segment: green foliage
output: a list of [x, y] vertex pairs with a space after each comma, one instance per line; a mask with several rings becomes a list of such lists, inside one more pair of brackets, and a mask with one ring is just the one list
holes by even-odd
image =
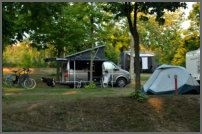
[[148, 99], [148, 96], [146, 95], [140, 94], [142, 93], [138, 90], [139, 91], [136, 90], [132, 92], [128, 95], [132, 98], [135, 99], [140, 102], [142, 102], [147, 99]]
[[[129, 49], [130, 39], [129, 35], [130, 27], [126, 18], [130, 16], [132, 21], [134, 21], [134, 4], [137, 4], [138, 11], [137, 18], [137, 29], [139, 33], [140, 43], [142, 45], [151, 51], [158, 51], [156, 58], [160, 64], [185, 65], [185, 56], [186, 52], [200, 48], [200, 4], [199, 2], [193, 5], [193, 9], [188, 18], [191, 22], [189, 29], [182, 31], [180, 26], [184, 19], [183, 13], [177, 8], [185, 7], [185, 3], [175, 2], [136, 2], [96, 3], [84, 2], [80, 3], [55, 2], [45, 3], [29, 2], [31, 3], [17, 2], [4, 2], [2, 6], [2, 17], [3, 49], [5, 50], [3, 53], [3, 65], [9, 67], [47, 67], [49, 64], [44, 62], [44, 49], [46, 52], [45, 57], [63, 57], [63, 54], [67, 55], [90, 48], [92, 43], [99, 45], [105, 44], [106, 46], [105, 50], [106, 58], [116, 63], [118, 62], [118, 56], [121, 52]], [[26, 31], [30, 36], [29, 40], [24, 42], [24, 48], [20, 48], [17, 46], [10, 47], [7, 45], [23, 40], [24, 34]], [[50, 62], [50, 67], [56, 67], [56, 62]], [[94, 39], [91, 38], [91, 28], [93, 28], [93, 33]], [[91, 16], [93, 16], [94, 23], [91, 25]], [[181, 36], [183, 31], [184, 37]], [[41, 47], [45, 44], [45, 48]]]
[[113, 46], [107, 45], [105, 48], [105, 53], [106, 59], [113, 61], [116, 65], [118, 62], [118, 54], [115, 50]]
[[48, 75], [52, 76], [56, 76], [56, 73], [51, 73]]
[[178, 10], [177, 10], [173, 13], [169, 12], [165, 12], [164, 16], [165, 20], [164, 25], [159, 25], [158, 22], [155, 21], [155, 16], [150, 16], [150, 20], [149, 22], [139, 21], [138, 23], [139, 27], [138, 30], [140, 33], [140, 43], [149, 50], [152, 51], [156, 51], [156, 57], [155, 57], [159, 64], [176, 64], [176, 62], [173, 62], [175, 55], [176, 55], [181, 43], [182, 37], [182, 31], [181, 24], [184, 20], [183, 15], [183, 11], [182, 13], [180, 9]]
[[96, 86], [92, 80], [90, 83], [90, 84], [85, 86], [84, 88], [87, 89], [95, 89], [96, 87]]
[[186, 52], [187, 52], [198, 49], [200, 46], [200, 3], [198, 2], [195, 4], [193, 4], [193, 9], [190, 13], [188, 17], [189, 20], [191, 21], [190, 26], [189, 28], [183, 31], [184, 37], [180, 43], [179, 48], [174, 56], [172, 63], [173, 64], [184, 66], [185, 66], [185, 64], [186, 58], [185, 60]]
[[[143, 13], [145, 14], [144, 17], [140, 17], [145, 19], [142, 20], [148, 20], [146, 17], [146, 15], [150, 15], [155, 14], [155, 21], [156, 21], [160, 24], [164, 24], [165, 20], [163, 16], [166, 10], [173, 12], [177, 9], [181, 7], [185, 7], [186, 6], [185, 2], [124, 2], [126, 3], [120, 2], [110, 2], [104, 7], [107, 12], [109, 12], [113, 13], [116, 19], [120, 17], [122, 18], [123, 17], [127, 18], [129, 26], [130, 32], [134, 40], [134, 44], [133, 44], [135, 49], [136, 57], [139, 57], [139, 35], [137, 29], [137, 14], [139, 13]], [[140, 84], [141, 86], [140, 79], [140, 67], [138, 66], [140, 63], [140, 62], [139, 58], [135, 58], [136, 78], [136, 89], [139, 90], [140, 90]]]
[[2, 16], [3, 14], [2, 21], [2, 25], [3, 37], [2, 35], [3, 48], [9, 44], [15, 43], [23, 40], [23, 37], [27, 37], [23, 34], [25, 33], [29, 33], [31, 34], [34, 30], [46, 28], [45, 25], [51, 21], [52, 18], [53, 20], [53, 15], [60, 12], [62, 8], [58, 8], [59, 5], [65, 5], [65, 3], [47, 2], [3, 2], [2, 5]]
[[8, 96], [2, 95], [2, 99], [5, 100], [9, 99], [8, 98]]
[[[48, 57], [52, 57], [53, 55], [48, 51], [51, 51], [51, 48], [48, 48], [45, 53], [45, 56], [43, 50], [37, 50], [37, 48], [34, 48], [30, 46], [30, 43], [25, 40], [23, 42], [19, 43], [15, 46], [7, 46], [3, 52], [3, 66], [6, 67], [41, 67], [47, 67], [48, 65], [49, 64], [44, 61], [44, 56]], [[54, 67], [55, 67], [54, 63], [53, 63], [49, 66]]]

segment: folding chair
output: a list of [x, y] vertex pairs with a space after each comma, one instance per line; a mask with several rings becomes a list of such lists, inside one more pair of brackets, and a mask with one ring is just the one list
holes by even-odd
[[107, 83], [104, 84], [104, 76], [102, 76], [100, 83], [101, 83], [101, 87], [105, 88], [108, 87], [109, 84], [113, 84], [112, 83], [111, 75], [110, 74], [110, 78]]

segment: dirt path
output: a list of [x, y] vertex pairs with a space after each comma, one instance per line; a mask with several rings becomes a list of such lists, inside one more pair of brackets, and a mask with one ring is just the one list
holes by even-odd
[[[3, 130], [7, 130], [13, 125], [13, 131], [67, 131], [81, 131], [85, 132], [90, 131], [96, 131], [100, 132], [104, 131], [113, 132], [115, 131], [120, 132], [143, 132], [147, 131], [160, 132], [164, 131], [167, 132], [178, 132], [199, 131], [200, 125], [200, 95], [182, 95], [180, 96], [151, 96], [147, 101], [140, 103], [130, 98], [126, 97], [102, 97], [83, 99], [54, 99], [21, 101], [11, 102], [3, 102], [3, 111], [2, 115], [3, 121]], [[195, 127], [199, 124], [199, 128]]]
[[24, 93], [18, 92], [20, 93], [17, 92], [13, 93], [15, 92], [10, 92], [3, 94], [6, 96], [19, 96], [34, 95], [65, 95], [76, 94], [79, 92], [75, 91], [67, 91], [69, 92], [64, 92], [60, 93], [56, 92], [33, 92], [29, 93], [31, 92]]

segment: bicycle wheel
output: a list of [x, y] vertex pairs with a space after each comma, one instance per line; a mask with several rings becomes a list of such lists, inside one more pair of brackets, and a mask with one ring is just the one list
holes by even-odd
[[5, 79], [5, 84], [7, 87], [11, 87], [11, 83], [10, 79]]
[[13, 79], [14, 81], [15, 76], [11, 74], [7, 74], [6, 76], [5, 83], [7, 87], [12, 87]]
[[24, 84], [25, 78], [22, 76], [19, 77], [18, 85], [24, 88], [25, 88]]
[[23, 86], [24, 84], [24, 88], [28, 89], [32, 89], [35, 88], [36, 84], [35, 80], [31, 78], [26, 78], [28, 79], [25, 79]]
[[19, 81], [18, 80], [14, 80], [10, 82], [12, 83], [10, 84], [12, 88], [15, 88], [19, 86]]
[[33, 79], [32, 78], [33, 84], [32, 89], [36, 87], [36, 81]]

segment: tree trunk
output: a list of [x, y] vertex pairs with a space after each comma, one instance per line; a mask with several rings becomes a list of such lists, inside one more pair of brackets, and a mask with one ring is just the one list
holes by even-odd
[[131, 80], [131, 84], [134, 84], [135, 82], [134, 68], [134, 56], [133, 58], [134, 50], [134, 38], [131, 34], [131, 39], [130, 46], [131, 50], [130, 55], [130, 69], [129, 73], [130, 71]]
[[140, 67], [139, 52], [139, 37], [138, 32], [135, 32], [134, 40], [135, 52], [135, 77], [136, 75], [135, 80], [135, 84], [136, 90], [140, 90], [141, 89], [140, 74]]
[[135, 83], [136, 91], [140, 90], [141, 88], [140, 73], [140, 67], [139, 52], [139, 35], [137, 29], [137, 14], [138, 6], [138, 2], [135, 2], [134, 7], [134, 18], [133, 29], [134, 27], [133, 31], [134, 29], [133, 35], [134, 39], [135, 55], [135, 74], [136, 78], [135, 79]]
[[[139, 52], [139, 37], [137, 29], [137, 16], [138, 2], [135, 2], [134, 6], [132, 7], [131, 3], [129, 2], [125, 2], [125, 9], [127, 10], [128, 16], [127, 14], [127, 19], [129, 24], [129, 28], [131, 33], [134, 40], [135, 56], [135, 77], [136, 75], [135, 80], [135, 88], [136, 90], [140, 90], [141, 86], [140, 77], [140, 67]], [[129, 9], [133, 8], [134, 12], [134, 16], [133, 19], [134, 19], [132, 22], [131, 16], [131, 12], [130, 12], [131, 10]]]

